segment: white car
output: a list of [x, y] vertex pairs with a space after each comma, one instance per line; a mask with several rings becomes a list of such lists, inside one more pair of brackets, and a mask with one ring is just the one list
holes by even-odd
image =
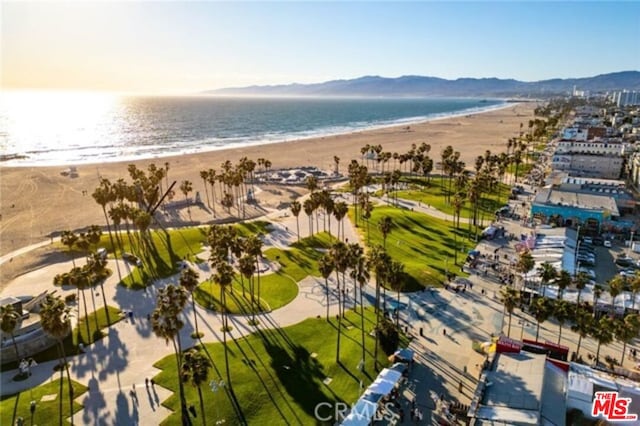
[[612, 242], [609, 240], [605, 240], [603, 244], [605, 248], [611, 248], [612, 246]]

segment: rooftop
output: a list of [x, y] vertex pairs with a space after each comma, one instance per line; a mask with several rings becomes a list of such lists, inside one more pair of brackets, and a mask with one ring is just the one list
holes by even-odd
[[574, 192], [563, 191], [546, 188], [539, 191], [532, 204], [543, 205], [553, 205], [571, 207], [592, 210], [607, 210], [614, 216], [620, 216], [615, 199], [609, 196], [596, 195]]

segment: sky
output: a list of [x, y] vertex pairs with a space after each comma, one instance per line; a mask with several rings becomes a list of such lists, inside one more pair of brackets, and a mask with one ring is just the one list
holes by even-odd
[[464, 77], [494, 77], [533, 81], [552, 78], [584, 77], [625, 70], [640, 70], [640, 2], [456, 2], [382, 2], [378, 1], [336, 2], [133, 2], [55, 2], [3, 1], [1, 5], [1, 81], [3, 89], [37, 89], [76, 90], [145, 93], [187, 93], [216, 88], [274, 84], [310, 83], [372, 75], [389, 77], [420, 75], [454, 79]]

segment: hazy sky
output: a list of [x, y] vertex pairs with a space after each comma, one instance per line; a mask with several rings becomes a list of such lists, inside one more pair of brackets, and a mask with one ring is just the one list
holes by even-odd
[[2, 64], [2, 86], [8, 88], [104, 90], [126, 92], [178, 92], [257, 84], [305, 83], [370, 75], [393, 77], [404, 75], [425, 75], [453, 79], [461, 77], [488, 77], [511, 78], [528, 81], [559, 77], [581, 77], [622, 70], [640, 70], [640, 2], [411, 2], [199, 2], [2, 2], [1, 6]]

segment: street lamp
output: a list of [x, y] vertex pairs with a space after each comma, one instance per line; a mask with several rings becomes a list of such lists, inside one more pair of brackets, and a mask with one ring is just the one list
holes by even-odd
[[34, 415], [36, 410], [36, 403], [33, 399], [30, 403], [30, 410], [31, 416], [30, 420], [31, 426], [33, 426], [34, 419]]
[[[210, 387], [215, 397], [215, 395], [220, 389], [224, 388], [226, 384], [225, 381], [221, 379], [222, 380], [218, 381], [212, 380], [209, 384]], [[225, 423], [225, 419], [218, 420], [219, 414], [218, 408], [218, 404], [214, 404], [216, 408], [216, 422], [215, 424], [217, 425]]]

